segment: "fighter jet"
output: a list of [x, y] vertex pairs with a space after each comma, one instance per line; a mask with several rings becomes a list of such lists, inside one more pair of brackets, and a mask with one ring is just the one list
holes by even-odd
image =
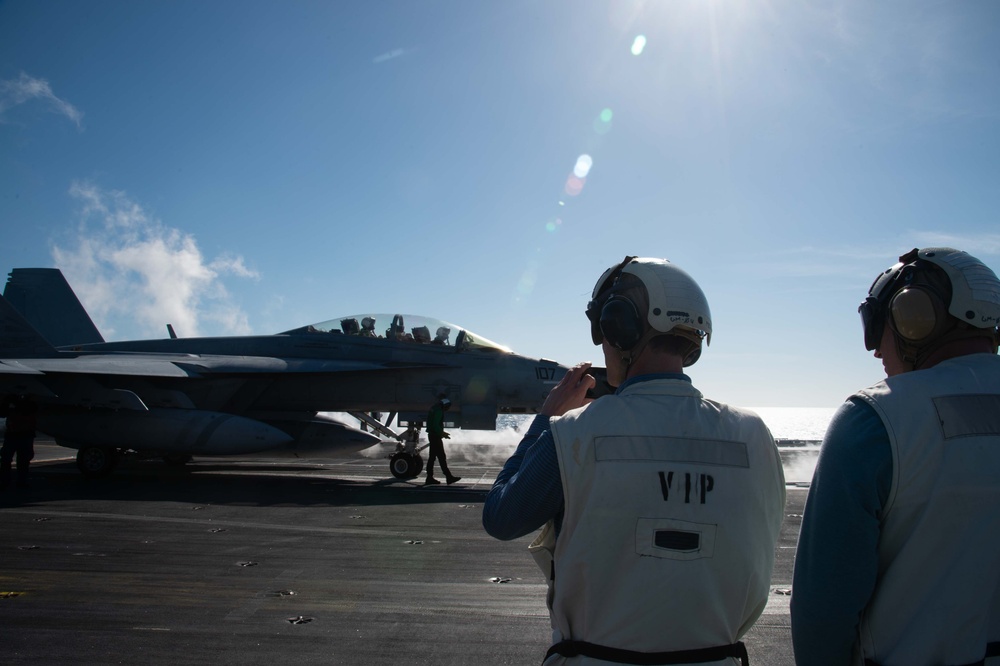
[[[272, 451], [302, 455], [322, 449], [359, 450], [379, 441], [375, 436], [324, 417], [320, 412], [349, 412], [381, 435], [401, 439], [391, 426], [423, 421], [432, 403], [446, 396], [453, 404], [447, 415], [450, 426], [468, 429], [495, 429], [497, 413], [536, 413], [550, 389], [567, 371], [554, 361], [524, 357], [467, 329], [432, 318], [400, 314], [363, 314], [340, 317], [272, 335], [186, 338], [172, 334], [166, 339], [106, 342], [58, 269], [13, 269], [0, 302], [0, 394], [28, 395], [39, 403], [39, 428], [62, 446], [77, 450], [77, 466], [88, 477], [110, 474], [124, 451], [161, 455], [169, 462], [184, 463], [195, 455], [225, 455]], [[418, 451], [402, 450], [391, 458], [390, 471], [400, 479], [415, 476], [424, 467]], [[376, 413], [388, 414], [384, 421], [372, 417]]]

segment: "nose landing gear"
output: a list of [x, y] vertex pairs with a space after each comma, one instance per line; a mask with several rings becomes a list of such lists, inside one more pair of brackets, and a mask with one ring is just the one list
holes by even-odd
[[417, 452], [411, 453], [404, 451], [398, 451], [391, 456], [390, 461], [390, 470], [393, 476], [398, 479], [405, 480], [414, 478], [420, 474], [424, 467], [424, 462], [422, 457]]

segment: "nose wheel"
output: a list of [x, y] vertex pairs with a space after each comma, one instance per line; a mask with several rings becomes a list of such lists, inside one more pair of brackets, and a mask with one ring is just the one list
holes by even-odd
[[404, 452], [397, 452], [390, 459], [390, 471], [395, 478], [403, 480], [414, 478], [420, 474], [424, 466], [424, 462], [422, 458], [419, 454], [411, 454]]
[[87, 446], [79, 449], [76, 460], [78, 468], [85, 477], [92, 478], [98, 478], [109, 475], [118, 464], [120, 457], [118, 449], [110, 447]]

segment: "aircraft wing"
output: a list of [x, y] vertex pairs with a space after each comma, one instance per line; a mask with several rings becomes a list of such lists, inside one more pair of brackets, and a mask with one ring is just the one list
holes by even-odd
[[375, 377], [378, 373], [448, 367], [443, 365], [250, 357], [138, 354], [120, 353], [77, 356], [18, 359], [0, 359], [0, 393], [28, 394], [54, 399], [59, 403], [116, 409], [147, 410], [146, 400], [152, 398], [155, 404], [168, 404], [178, 407], [195, 408], [187, 392], [194, 384], [176, 385], [172, 388], [160, 388], [150, 395], [150, 383], [161, 379], [194, 381], [245, 377], [249, 379], [272, 381], [289, 381], [293, 377], [301, 377], [307, 381], [326, 379], [333, 375], [344, 373], [363, 373]]
[[10, 359], [6, 360], [0, 360], [0, 374], [17, 375], [27, 374], [40, 375], [44, 374], [40, 370], [30, 367], [18, 360]]
[[125, 376], [187, 378], [223, 374], [266, 374], [275, 373], [330, 374], [353, 372], [369, 372], [451, 367], [443, 364], [389, 363], [310, 359], [287, 359], [267, 357], [252, 357], [102, 354], [90, 356], [78, 356], [62, 358], [0, 359], [0, 375], [29, 374], [41, 376], [52, 373], [79, 375]]
[[82, 356], [66, 358], [48, 358], [11, 360], [3, 360], [2, 364], [15, 363], [20, 367], [34, 370], [41, 374], [55, 373], [81, 375], [136, 376], [189, 378], [192, 374], [169, 359], [102, 354], [95, 356]]
[[7, 394], [29, 394], [47, 397], [55, 397], [54, 393], [45, 385], [43, 372], [25, 365], [17, 360], [0, 360], [0, 392]]
[[349, 360], [312, 359], [289, 359], [270, 357], [208, 356], [199, 356], [187, 359], [174, 361], [178, 368], [184, 369], [190, 375], [204, 376], [226, 374], [257, 374], [280, 373], [305, 374], [331, 374], [361, 372], [387, 372], [403, 370], [456, 367], [450, 364], [432, 363], [384, 362]]

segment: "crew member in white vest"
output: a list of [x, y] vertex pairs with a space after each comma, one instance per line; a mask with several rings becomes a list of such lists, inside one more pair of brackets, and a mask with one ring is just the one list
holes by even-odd
[[835, 415], [825, 435], [805, 509], [796, 556], [791, 605], [792, 635], [797, 665], [951, 666], [1000, 663], [1000, 478], [1000, 357], [996, 356], [1000, 318], [1000, 282], [994, 272], [970, 254], [949, 248], [912, 249], [877, 277], [861, 307], [865, 345], [881, 361], [888, 378], [851, 396]]
[[705, 399], [684, 373], [712, 337], [712, 320], [705, 294], [687, 272], [662, 259], [628, 257], [600, 276], [587, 309], [594, 345], [602, 345], [609, 384], [618, 390], [590, 402], [585, 395], [596, 384], [588, 362], [571, 369], [549, 395], [523, 440], [501, 471], [484, 504], [483, 524], [490, 535], [508, 541], [544, 528], [529, 548], [549, 580], [549, 606], [554, 638], [544, 664], [748, 664], [747, 651], [740, 639], [762, 613], [767, 601], [776, 543], [783, 517], [785, 490], [780, 458], [771, 434], [757, 414]]

